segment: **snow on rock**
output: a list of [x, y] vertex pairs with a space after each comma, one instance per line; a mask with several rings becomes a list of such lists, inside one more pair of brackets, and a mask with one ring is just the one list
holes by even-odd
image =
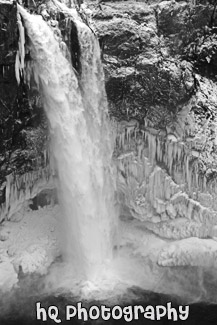
[[10, 288], [18, 282], [18, 272], [26, 274], [35, 272], [41, 274], [45, 274], [51, 264], [60, 253], [58, 241], [59, 235], [59, 223], [58, 219], [61, 213], [59, 206], [48, 206], [42, 209], [33, 211], [24, 206], [17, 218], [15, 217], [9, 221], [5, 221], [1, 224], [0, 231], [0, 290], [10, 290]]
[[18, 280], [18, 276], [11, 262], [9, 261], [4, 261], [0, 263], [0, 291], [1, 291], [5, 292], [10, 290], [11, 288], [17, 284]]
[[24, 274], [32, 273], [36, 272], [42, 274], [46, 273], [47, 269], [51, 262], [49, 257], [48, 256], [45, 248], [40, 246], [35, 245], [31, 245], [28, 249], [22, 252], [21, 252], [19, 256], [13, 261], [13, 265], [14, 265], [16, 271], [19, 272], [20, 268]]
[[167, 246], [167, 240], [160, 238], [154, 234], [149, 232], [146, 227], [141, 221], [134, 220], [126, 223], [122, 222], [121, 225], [121, 231], [122, 231], [121, 235], [120, 246], [128, 245], [132, 248], [134, 252], [133, 254], [142, 256], [143, 258], [147, 258], [152, 261], [157, 262], [158, 255], [162, 248]]
[[11, 263], [8, 255], [6, 250], [2, 248], [1, 247], [0, 250], [0, 291], [5, 292], [10, 290], [13, 286], [17, 284], [18, 280], [18, 276], [14, 268], [12, 263]]
[[146, 222], [145, 224], [147, 228], [153, 232], [161, 237], [171, 239], [177, 239], [175, 240], [182, 239], [192, 237], [196, 237], [203, 238], [212, 237], [216, 231], [215, 226], [209, 225], [205, 225], [200, 222], [199, 222], [192, 220], [188, 220], [185, 218], [178, 218], [180, 219], [172, 220], [162, 221], [156, 224], [157, 223], [151, 223]]
[[158, 264], [162, 266], [183, 266], [187, 265], [196, 266], [204, 266], [208, 268], [213, 266], [217, 268], [217, 241], [210, 239], [202, 239], [194, 237], [174, 242], [163, 249], [161, 251], [158, 258]]

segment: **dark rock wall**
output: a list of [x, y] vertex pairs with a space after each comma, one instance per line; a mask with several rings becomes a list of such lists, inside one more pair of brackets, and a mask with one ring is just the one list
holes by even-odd
[[38, 99], [38, 93], [30, 92], [28, 88], [24, 83], [22, 78], [19, 86], [15, 76], [15, 63], [18, 44], [17, 11], [16, 2], [9, 1], [0, 1], [0, 183], [4, 182], [5, 176], [13, 172], [21, 174], [35, 168], [36, 164], [34, 161], [43, 149], [43, 144], [46, 137], [46, 123], [42, 108]]
[[[164, 1], [157, 4], [149, 5], [143, 3], [130, 1], [126, 3], [122, 2], [114, 3], [110, 2], [102, 3], [98, 6], [93, 5], [94, 11], [93, 17], [98, 35], [102, 46], [106, 75], [106, 86], [109, 100], [113, 109], [112, 113], [121, 119], [128, 117], [140, 119], [148, 115], [152, 115], [153, 106], [157, 108], [159, 115], [165, 115], [165, 108], [169, 115], [178, 111], [193, 95], [197, 89], [197, 83], [194, 74], [199, 64], [198, 60], [193, 59], [200, 50], [195, 48], [200, 39], [200, 35], [207, 38], [213, 36], [213, 29], [209, 27], [213, 10], [213, 5], [208, 3], [195, 5], [186, 2]], [[210, 53], [216, 48], [210, 39]], [[189, 49], [194, 47], [194, 53], [189, 53]]]

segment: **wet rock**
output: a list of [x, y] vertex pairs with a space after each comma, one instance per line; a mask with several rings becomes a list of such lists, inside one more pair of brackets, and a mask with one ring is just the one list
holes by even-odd
[[57, 204], [58, 200], [57, 197], [57, 193], [56, 189], [47, 189], [43, 190], [36, 196], [32, 199], [30, 205], [29, 204], [30, 209], [34, 210], [38, 210], [40, 206], [41, 207], [42, 207], [53, 204]]
[[199, 33], [203, 33], [204, 27], [209, 25], [213, 11], [213, 6], [207, 2], [203, 4], [201, 3], [194, 5], [188, 2], [162, 1], [156, 7], [156, 12], [158, 24], [158, 29], [159, 35], [163, 35], [166, 44], [169, 49], [170, 55], [182, 54], [186, 46], [192, 42], [197, 38]]
[[[102, 47], [106, 78], [106, 88], [111, 108], [111, 114], [119, 119], [128, 118], [137, 118], [140, 122], [147, 114], [153, 122], [156, 127], [158, 123], [165, 126], [170, 114], [176, 114], [179, 108], [189, 101], [195, 89], [195, 82], [194, 78], [193, 67], [191, 63], [183, 60], [179, 57], [174, 58], [170, 52], [175, 44], [168, 44], [164, 30], [169, 34], [171, 33], [171, 26], [162, 28], [158, 25], [163, 24], [159, 18], [160, 12], [160, 7], [155, 5], [149, 6], [145, 4], [129, 2], [127, 8], [122, 1], [121, 3], [111, 3], [102, 5], [101, 8], [96, 7], [93, 15], [94, 25]], [[170, 12], [167, 1], [165, 5], [161, 4], [163, 9], [170, 17]], [[177, 3], [176, 6], [180, 11], [181, 4]], [[170, 20], [166, 18], [165, 19], [170, 25]], [[177, 26], [177, 30], [180, 31], [180, 26]], [[155, 120], [157, 114], [159, 120]]]

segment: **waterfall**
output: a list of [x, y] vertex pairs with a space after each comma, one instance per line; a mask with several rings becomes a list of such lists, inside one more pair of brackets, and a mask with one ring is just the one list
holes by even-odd
[[31, 73], [38, 87], [49, 122], [53, 157], [55, 161], [58, 177], [58, 186], [60, 202], [63, 210], [62, 222], [63, 226], [63, 252], [66, 261], [71, 263], [72, 267], [76, 269], [81, 279], [92, 280], [98, 276], [103, 266], [112, 259], [114, 240], [116, 235], [117, 215], [115, 204], [115, 183], [114, 170], [112, 166], [113, 140], [108, 116], [106, 96], [104, 86], [104, 78], [98, 41], [90, 29], [81, 21], [76, 13], [72, 11], [72, 19], [77, 28], [81, 52], [80, 62], [82, 70], [78, 75], [65, 55], [63, 48], [51, 29], [41, 16], [32, 15], [18, 5], [18, 10], [23, 20], [28, 40], [31, 59]]

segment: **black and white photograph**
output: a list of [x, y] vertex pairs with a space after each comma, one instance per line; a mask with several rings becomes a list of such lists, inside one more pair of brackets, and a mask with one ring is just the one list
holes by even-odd
[[217, 325], [217, 0], [0, 0], [0, 325], [41, 325], [45, 324], [82, 325], [146, 325], [156, 324]]

